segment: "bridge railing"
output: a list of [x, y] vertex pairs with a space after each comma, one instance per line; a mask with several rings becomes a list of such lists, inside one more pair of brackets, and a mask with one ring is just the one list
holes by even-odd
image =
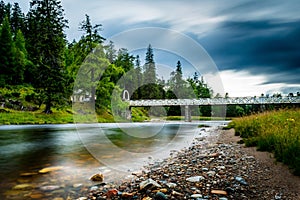
[[188, 99], [163, 99], [129, 100], [129, 104], [131, 107], [154, 106], [186, 106], [186, 105], [190, 106], [195, 105], [195, 106], [208, 105], [240, 105], [244, 104], [248, 105], [259, 104], [298, 104], [300, 103], [300, 99], [299, 95], [294, 97], [244, 97], [222, 98], [210, 98]]

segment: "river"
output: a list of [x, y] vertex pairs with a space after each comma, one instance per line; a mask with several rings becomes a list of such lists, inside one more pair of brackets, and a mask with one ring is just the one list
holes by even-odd
[[[171, 152], [176, 151], [188, 146], [192, 143], [194, 137], [198, 135], [201, 130], [198, 126], [200, 123], [215, 126], [227, 123], [223, 121], [221, 122], [195, 122], [191, 123], [173, 122], [155, 123], [151, 122], [147, 123], [137, 123], [86, 124], [76, 125], [72, 124], [64, 125], [36, 125], [0, 126], [0, 199], [54, 199], [56, 198], [69, 199], [77, 198], [78, 195], [86, 193], [88, 188], [95, 184], [90, 181], [89, 177], [99, 172], [104, 174], [105, 182], [117, 181], [125, 176], [130, 174], [134, 171], [140, 170], [144, 165], [157, 162], [169, 156]], [[51, 170], [49, 173], [39, 173], [39, 171], [46, 168]], [[203, 134], [210, 134], [210, 132], [204, 131]]]

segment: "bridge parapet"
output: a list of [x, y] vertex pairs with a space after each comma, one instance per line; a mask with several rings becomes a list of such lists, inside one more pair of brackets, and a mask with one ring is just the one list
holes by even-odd
[[262, 104], [299, 104], [300, 102], [300, 96], [294, 97], [247, 97], [225, 98], [210, 98], [188, 99], [159, 99], [133, 100], [129, 100], [129, 103], [130, 107], [137, 107], [158, 106], [191, 106], [212, 105], [210, 106], [219, 105], [243, 105]]

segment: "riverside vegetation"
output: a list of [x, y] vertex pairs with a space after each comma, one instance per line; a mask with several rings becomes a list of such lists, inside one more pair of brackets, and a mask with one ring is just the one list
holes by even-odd
[[242, 137], [244, 139], [241, 141], [245, 142], [246, 146], [257, 146], [258, 150], [272, 152], [277, 160], [286, 164], [292, 169], [295, 175], [300, 175], [300, 108], [297, 109], [289, 110], [271, 111], [258, 114], [235, 119], [229, 124], [229, 127], [233, 127], [235, 130], [235, 134]]
[[[220, 97], [220, 93], [215, 95], [202, 76], [195, 72], [192, 76], [187, 78], [183, 77], [183, 70], [185, 66], [182, 66], [180, 60], [174, 60], [174, 70], [170, 74], [169, 81], [157, 75], [154, 52], [151, 44], [146, 48], [145, 63], [141, 62], [140, 56], [131, 54], [126, 48], [116, 49], [112, 41], [107, 41], [101, 36], [102, 24], [94, 24], [87, 13], [77, 28], [83, 33], [79, 40], [67, 41], [65, 31], [68, 27], [68, 21], [65, 17], [64, 10], [60, 0], [30, 0], [28, 13], [23, 13], [18, 3], [6, 3], [2, 0], [0, 4], [0, 90], [1, 124], [64, 123], [73, 121], [69, 117], [73, 114], [69, 112], [73, 103], [90, 101], [95, 105], [95, 110], [100, 122], [112, 122], [111, 112], [112, 112], [111, 104], [113, 90], [121, 93], [124, 89], [128, 90], [131, 99], [163, 99], [186, 98], [203, 98]], [[242, 106], [228, 106], [227, 113], [231, 117], [236, 117], [256, 111], [257, 107], [248, 105]], [[142, 121], [152, 114], [160, 115], [162, 113], [148, 113], [149, 109], [133, 110], [133, 121]], [[182, 115], [179, 107], [164, 108], [168, 116], [178, 116]], [[211, 108], [202, 106], [198, 110], [201, 116], [211, 116]], [[116, 95], [117, 99], [117, 107], [125, 108], [120, 95]], [[57, 112], [52, 116], [47, 116], [38, 113], [51, 114]], [[73, 96], [73, 102], [69, 100]], [[59, 115], [63, 119], [57, 119]]]

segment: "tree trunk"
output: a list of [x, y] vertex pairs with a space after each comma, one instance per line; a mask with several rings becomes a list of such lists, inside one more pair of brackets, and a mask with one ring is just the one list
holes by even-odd
[[51, 99], [48, 99], [46, 102], [46, 107], [44, 111], [42, 111], [46, 114], [52, 114], [51, 105], [52, 107], [51, 103]]

